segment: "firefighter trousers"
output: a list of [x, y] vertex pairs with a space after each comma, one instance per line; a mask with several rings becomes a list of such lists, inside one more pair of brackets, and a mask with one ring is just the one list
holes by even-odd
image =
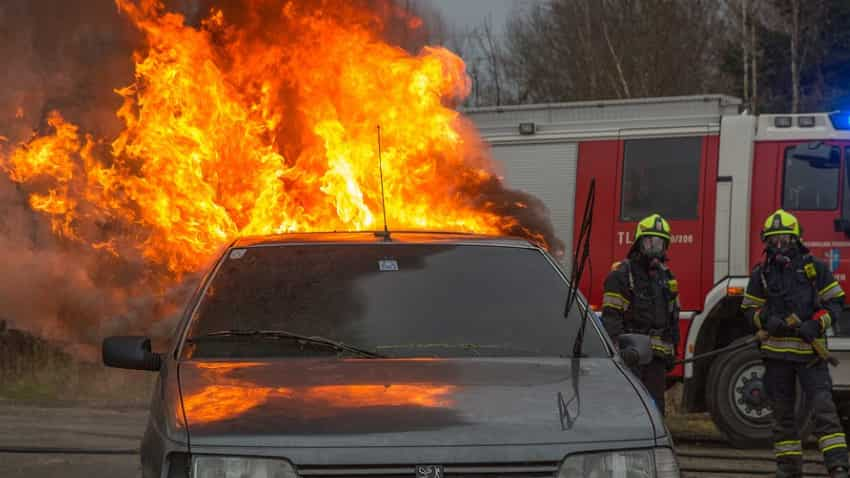
[[832, 396], [832, 383], [827, 364], [822, 361], [812, 367], [808, 367], [806, 362], [797, 362], [766, 358], [765, 363], [765, 390], [773, 405], [774, 413], [773, 437], [777, 466], [777, 476], [797, 477], [802, 475], [802, 445], [796, 425], [795, 415], [796, 385], [799, 381], [803, 394], [804, 412], [811, 412], [811, 418], [814, 422], [814, 433], [826, 467], [831, 470], [839, 466], [848, 467], [848, 455], [846, 442], [842, 427]]
[[664, 398], [666, 387], [666, 364], [664, 360], [658, 357], [654, 357], [652, 361], [648, 364], [640, 367], [640, 370], [635, 374], [639, 377], [653, 399], [658, 409], [663, 416], [665, 413], [665, 398]]

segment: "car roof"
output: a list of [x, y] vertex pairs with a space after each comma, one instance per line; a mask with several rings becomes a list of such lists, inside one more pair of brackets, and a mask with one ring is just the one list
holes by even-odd
[[447, 244], [484, 245], [523, 248], [540, 248], [527, 240], [518, 237], [447, 232], [410, 232], [406, 231], [390, 232], [390, 241], [385, 240], [384, 231], [367, 231], [363, 232], [325, 232], [303, 233], [290, 233], [260, 236], [246, 236], [235, 240], [231, 247], [246, 247], [303, 244], [376, 244], [386, 243], [399, 244]]

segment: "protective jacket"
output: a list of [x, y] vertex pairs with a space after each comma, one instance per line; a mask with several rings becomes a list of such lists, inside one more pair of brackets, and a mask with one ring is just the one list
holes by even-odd
[[657, 357], [664, 359], [674, 358], [679, 338], [678, 318], [679, 314], [678, 286], [674, 275], [662, 262], [650, 267], [642, 265], [640, 259], [633, 257], [614, 264], [604, 284], [602, 321], [606, 330], [615, 340], [621, 333], [637, 333], [651, 335], [652, 349]]
[[[756, 329], [766, 329], [768, 320], [775, 318], [785, 320], [794, 313], [801, 321], [810, 320], [819, 320], [821, 335], [817, 340], [825, 346], [824, 332], [832, 325], [832, 321], [841, 315], [844, 292], [825, 264], [815, 259], [804, 250], [783, 261], [772, 259], [756, 266], [752, 273], [742, 305], [745, 314]], [[767, 357], [776, 359], [807, 362], [813, 358], [814, 352], [811, 345], [802, 340], [798, 333], [798, 328], [789, 327], [771, 336], [761, 344], [761, 349]]]

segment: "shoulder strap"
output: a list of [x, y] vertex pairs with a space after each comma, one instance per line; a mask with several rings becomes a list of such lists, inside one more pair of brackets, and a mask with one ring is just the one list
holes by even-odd
[[621, 262], [626, 266], [626, 270], [628, 277], [629, 291], [634, 297], [634, 292], [635, 288], [634, 281], [631, 264], [629, 259], [625, 259]]
[[813, 302], [816, 308], [820, 308], [820, 297], [818, 293], [817, 280], [817, 269], [813, 257], [809, 254], [804, 255], [804, 272], [811, 285], [813, 297]]
[[768, 286], [765, 274], [765, 268], [763, 263], [760, 263], [756, 265], [756, 269], [758, 269], [758, 271], [761, 281], [764, 293], [767, 294], [769, 289], [768, 290]]

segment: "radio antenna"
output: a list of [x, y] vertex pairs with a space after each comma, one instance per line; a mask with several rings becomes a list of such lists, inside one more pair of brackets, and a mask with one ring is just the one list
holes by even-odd
[[388, 230], [386, 211], [383, 176], [382, 169], [382, 156], [381, 129], [380, 125], [377, 125], [378, 154], [381, 192], [382, 209], [383, 217], [383, 224], [384, 228], [383, 233], [376, 234], [385, 238], [385, 240], [390, 240], [390, 234]]

